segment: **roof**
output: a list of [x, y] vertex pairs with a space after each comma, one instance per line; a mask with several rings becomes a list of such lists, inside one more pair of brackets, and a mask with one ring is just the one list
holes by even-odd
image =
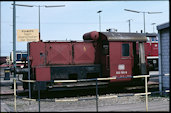
[[146, 36], [149, 37], [156, 37], [158, 35], [155, 33], [146, 33]]
[[100, 34], [101, 35], [105, 37], [107, 37], [105, 38], [109, 41], [138, 41], [142, 42], [147, 41], [147, 39], [145, 35], [141, 33], [131, 33], [117, 32], [99, 32]]
[[164, 23], [157, 26], [157, 30], [161, 30], [167, 28], [171, 27], [170, 26], [168, 21], [167, 23]]

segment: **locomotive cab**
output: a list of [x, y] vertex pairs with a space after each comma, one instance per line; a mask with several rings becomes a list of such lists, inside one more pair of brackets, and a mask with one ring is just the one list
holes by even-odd
[[[116, 76], [117, 77], [126, 77], [128, 78], [121, 79], [111, 80], [111, 82], [130, 81], [132, 76], [143, 74], [147, 74], [146, 67], [145, 55], [144, 50], [144, 42], [146, 41], [146, 37], [144, 35], [137, 33], [128, 33], [110, 32], [100, 32], [100, 37], [102, 41], [103, 42], [107, 42], [108, 45], [104, 45], [103, 43], [102, 47], [108, 46], [108, 53], [105, 57], [107, 58], [103, 59], [107, 61], [101, 65], [105, 65], [106, 69], [106, 72], [108, 69], [110, 77]], [[139, 46], [139, 48], [137, 51], [136, 46]]]
[[[110, 82], [114, 82], [131, 81], [132, 77], [132, 76], [141, 75], [147, 74], [146, 65], [146, 61], [144, 49], [144, 42], [146, 42], [147, 41], [146, 36], [140, 33], [131, 33], [111, 32], [97, 32], [93, 31], [93, 32], [86, 33], [83, 37], [84, 40], [93, 40], [97, 42], [98, 42], [98, 47], [96, 51], [99, 51], [97, 55], [95, 56], [100, 56], [99, 60], [99, 64], [101, 64], [102, 73], [103, 77], [125, 77], [121, 79], [110, 80]], [[99, 33], [98, 35], [96, 34]]]

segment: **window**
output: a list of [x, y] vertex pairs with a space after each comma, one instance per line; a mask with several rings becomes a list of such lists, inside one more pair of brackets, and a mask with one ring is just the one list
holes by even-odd
[[150, 38], [152, 39], [152, 42], [157, 42], [159, 40], [157, 39], [159, 38], [155, 37]]
[[21, 59], [21, 54], [17, 54], [17, 59], [15, 60], [20, 61]]
[[28, 59], [27, 58], [28, 55], [27, 54], [22, 54], [22, 58]]
[[147, 42], [151, 42], [151, 41], [150, 37], [147, 37]]
[[109, 46], [107, 45], [103, 45], [103, 53], [104, 55], [108, 55], [109, 53], [109, 48], [108, 50]]
[[122, 56], [129, 56], [129, 44], [122, 44]]

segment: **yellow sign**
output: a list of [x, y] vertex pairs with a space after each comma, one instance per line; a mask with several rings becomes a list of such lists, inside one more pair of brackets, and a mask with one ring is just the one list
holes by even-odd
[[17, 30], [17, 41], [21, 42], [22, 41], [28, 42], [39, 41], [39, 30], [37, 29], [20, 29], [22, 30]]
[[83, 47], [84, 53], [86, 51], [86, 47], [84, 45], [84, 49]]

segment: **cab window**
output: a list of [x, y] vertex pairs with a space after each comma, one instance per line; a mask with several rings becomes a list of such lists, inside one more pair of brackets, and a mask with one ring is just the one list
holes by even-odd
[[122, 44], [122, 56], [129, 56], [129, 44]]

